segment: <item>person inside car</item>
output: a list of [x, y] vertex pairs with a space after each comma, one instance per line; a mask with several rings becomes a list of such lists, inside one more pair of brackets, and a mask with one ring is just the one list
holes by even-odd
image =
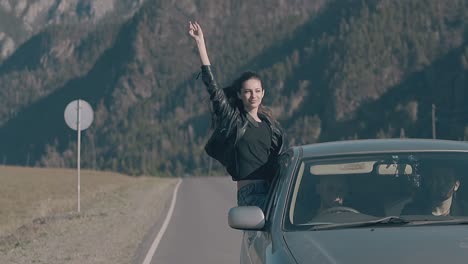
[[330, 213], [335, 213], [343, 211], [357, 211], [344, 205], [346, 197], [348, 192], [345, 179], [341, 176], [321, 176], [316, 186], [316, 191], [320, 198], [320, 206], [317, 214]]
[[453, 216], [466, 215], [466, 206], [456, 199], [456, 194], [460, 187], [461, 183], [455, 168], [448, 166], [431, 166], [431, 168], [427, 168], [422, 174], [421, 185], [420, 189], [416, 195], [413, 202], [406, 205], [402, 211], [402, 215], [423, 215], [446, 216]]

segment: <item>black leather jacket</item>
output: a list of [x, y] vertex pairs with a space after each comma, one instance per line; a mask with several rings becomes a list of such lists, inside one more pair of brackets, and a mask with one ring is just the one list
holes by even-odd
[[[227, 141], [230, 146], [219, 146], [226, 150], [225, 151], [228, 158], [226, 164], [223, 164], [229, 173], [235, 181], [240, 180], [245, 180], [238, 177], [238, 167], [235, 146], [240, 138], [243, 136], [247, 128], [249, 122], [256, 124], [255, 120], [246, 112], [241, 109], [231, 106], [222, 88], [219, 88], [215, 80], [210, 66], [204, 65], [201, 67], [202, 71], [202, 79], [207, 88], [212, 105], [214, 114], [219, 121], [219, 125], [226, 131], [226, 137], [230, 137], [234, 139]], [[259, 113], [259, 118], [268, 123], [272, 133], [272, 142], [270, 151], [269, 166], [273, 171], [276, 168], [277, 158], [283, 151], [284, 145], [284, 133], [280, 127], [266, 116]]]

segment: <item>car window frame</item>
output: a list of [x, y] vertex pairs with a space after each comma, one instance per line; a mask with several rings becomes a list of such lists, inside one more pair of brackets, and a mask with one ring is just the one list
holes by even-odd
[[293, 153], [287, 152], [281, 155], [278, 160], [280, 164], [279, 168], [276, 173], [271, 185], [267, 198], [266, 207], [264, 208], [265, 216], [265, 220], [267, 225], [272, 221], [270, 221], [275, 208], [278, 203], [279, 195], [279, 188], [281, 182], [283, 182], [285, 177], [286, 177], [285, 173], [287, 172], [289, 167], [291, 163], [290, 161]]

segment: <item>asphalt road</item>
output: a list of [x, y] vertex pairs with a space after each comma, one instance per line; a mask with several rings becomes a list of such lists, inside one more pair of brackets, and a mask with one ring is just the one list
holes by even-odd
[[[239, 255], [242, 232], [229, 228], [227, 220], [227, 214], [230, 208], [236, 205], [236, 185], [229, 177], [200, 177], [198, 178], [184, 178], [181, 183], [177, 192], [177, 198], [172, 216], [151, 260], [150, 264], [181, 264], [188, 263], [192, 264], [231, 263], [239, 263]], [[142, 264], [148, 250], [160, 231], [164, 223], [155, 223], [155, 227], [148, 234], [135, 259], [135, 263]]]

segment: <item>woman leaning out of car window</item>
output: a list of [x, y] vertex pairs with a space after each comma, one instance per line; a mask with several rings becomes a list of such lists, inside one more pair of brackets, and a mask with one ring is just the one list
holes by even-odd
[[260, 76], [254, 72], [245, 72], [228, 87], [220, 89], [215, 80], [209, 59], [201, 26], [196, 22], [189, 22], [189, 34], [196, 42], [201, 62], [201, 69], [202, 79], [210, 96], [213, 124], [215, 131], [205, 147], [208, 154], [222, 163], [228, 172], [237, 183], [237, 202], [239, 206], [255, 205], [263, 208], [269, 185], [276, 171], [277, 165], [277, 159], [283, 148], [283, 133], [278, 123], [261, 103], [265, 93]]

